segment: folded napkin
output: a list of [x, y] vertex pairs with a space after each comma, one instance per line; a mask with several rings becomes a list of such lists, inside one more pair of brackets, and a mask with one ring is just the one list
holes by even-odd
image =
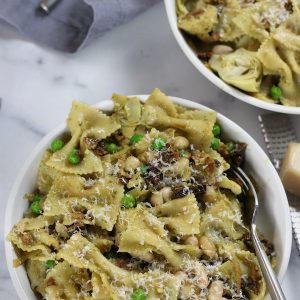
[[15, 27], [28, 38], [56, 49], [67, 52], [75, 52], [79, 49], [88, 45], [100, 36], [114, 27], [126, 22], [159, 0], [61, 0], [49, 15], [44, 14], [36, 8], [39, 6], [40, 0], [0, 0], [0, 19], [4, 20]]

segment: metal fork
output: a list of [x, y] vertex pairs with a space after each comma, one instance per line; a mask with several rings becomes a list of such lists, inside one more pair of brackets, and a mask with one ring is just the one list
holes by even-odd
[[49, 14], [54, 8], [54, 7], [58, 5], [58, 3], [62, 0], [42, 0], [39, 5], [39, 7], [44, 13]]
[[251, 181], [241, 168], [238, 167], [233, 169], [233, 173], [240, 179], [243, 184], [243, 193], [247, 196], [245, 202], [244, 213], [245, 223], [249, 226], [251, 234], [251, 238], [253, 243], [260, 267], [266, 281], [267, 287], [272, 299], [275, 300], [284, 300], [286, 299], [279, 283], [271, 265], [268, 258], [258, 237], [256, 229], [256, 219], [259, 203], [256, 191]]

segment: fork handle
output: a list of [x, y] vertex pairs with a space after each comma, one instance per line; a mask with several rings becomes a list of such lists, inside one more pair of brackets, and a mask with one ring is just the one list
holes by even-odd
[[271, 265], [267, 256], [258, 237], [256, 230], [256, 226], [252, 226], [251, 230], [252, 238], [257, 257], [258, 258], [262, 273], [266, 282], [268, 291], [272, 299], [273, 300], [284, 300], [286, 299], [280, 285]]

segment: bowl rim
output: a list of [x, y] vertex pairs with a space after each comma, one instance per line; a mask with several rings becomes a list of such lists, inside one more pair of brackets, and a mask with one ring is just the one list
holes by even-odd
[[[36, 157], [49, 142], [66, 130], [66, 120], [48, 132], [37, 144], [31, 153], [25, 161], [18, 174], [11, 189], [6, 207], [4, 229], [5, 258], [9, 273], [15, 289], [20, 299], [28, 300], [28, 295], [23, 288], [19, 277], [17, 273], [17, 269], [12, 266], [14, 251], [10, 241], [6, 239], [7, 235], [14, 224], [11, 221], [15, 205], [18, 191], [21, 184], [32, 163], [36, 160]], [[292, 230], [288, 202], [287, 197], [279, 176], [266, 154], [255, 140], [242, 128], [237, 124], [225, 116], [217, 112], [217, 119], [232, 128], [232, 131], [241, 131], [250, 142], [251, 146], [255, 146], [255, 151], [259, 152], [261, 158], [269, 162], [270, 173], [281, 195], [280, 196], [284, 209], [283, 214], [286, 218], [285, 239], [283, 250], [282, 261], [278, 275], [279, 280], [281, 283], [287, 270], [291, 252], [292, 242]], [[196, 102], [178, 97], [168, 96], [176, 103], [189, 108], [199, 109], [207, 111], [214, 111], [206, 106]], [[110, 99], [95, 103], [93, 106], [109, 111], [110, 111], [114, 102]], [[132, 95], [129, 97], [136, 97], [144, 102], [150, 95]]]
[[167, 15], [170, 27], [177, 42], [184, 53], [191, 63], [195, 66], [197, 70], [211, 82], [225, 92], [230, 95], [237, 99], [247, 103], [251, 105], [271, 111], [289, 114], [300, 114], [300, 107], [292, 106], [286, 106], [268, 102], [255, 97], [249, 95], [226, 83], [215, 74], [206, 67], [197, 57], [192, 49], [188, 45], [180, 31], [177, 26], [176, 12], [173, 8], [174, 2], [176, 10], [176, 5], [175, 0], [164, 0]]

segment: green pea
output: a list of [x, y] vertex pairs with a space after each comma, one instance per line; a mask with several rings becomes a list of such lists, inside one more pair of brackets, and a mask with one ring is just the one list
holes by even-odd
[[134, 196], [128, 193], [124, 195], [121, 201], [123, 207], [128, 208], [126, 209], [131, 208], [132, 208], [136, 206], [136, 200]]
[[141, 134], [135, 134], [130, 138], [129, 145], [132, 145], [140, 141], [143, 137], [143, 135]]
[[226, 145], [228, 151], [231, 152], [234, 148], [234, 143], [232, 142], [228, 142]]
[[54, 267], [55, 265], [55, 261], [53, 260], [47, 260], [46, 265], [48, 269], [50, 269]]
[[109, 143], [111, 144], [107, 144], [105, 148], [105, 149], [108, 153], [113, 154], [119, 151], [119, 147], [114, 143]]
[[165, 139], [160, 137], [159, 137], [155, 139], [152, 144], [152, 149], [159, 151], [165, 147], [166, 143]]
[[68, 158], [68, 160], [71, 164], [76, 165], [80, 163], [81, 159], [81, 157], [79, 155], [79, 150], [75, 149], [74, 149], [69, 153]]
[[220, 136], [221, 132], [221, 128], [220, 125], [216, 124], [214, 124], [212, 131], [213, 135], [216, 137]]
[[140, 167], [140, 171], [142, 175], [145, 175], [147, 172], [149, 167], [145, 165], [141, 165]]
[[62, 140], [58, 139], [54, 139], [51, 143], [51, 145], [50, 146], [52, 151], [55, 152], [63, 148], [65, 144]]
[[131, 299], [134, 300], [145, 300], [147, 299], [147, 295], [144, 289], [136, 289], [132, 294]]
[[32, 202], [41, 201], [42, 197], [41, 195], [34, 195], [32, 198]]
[[282, 94], [282, 89], [280, 87], [273, 85], [270, 90], [270, 94], [271, 98], [277, 102], [279, 102], [281, 100], [282, 96], [283, 92]]
[[219, 139], [215, 137], [212, 139], [211, 146], [211, 148], [215, 150], [219, 150], [221, 142], [220, 139]]
[[35, 201], [31, 203], [30, 207], [33, 213], [37, 214], [41, 214], [42, 212], [42, 210], [40, 206], [40, 201]]

